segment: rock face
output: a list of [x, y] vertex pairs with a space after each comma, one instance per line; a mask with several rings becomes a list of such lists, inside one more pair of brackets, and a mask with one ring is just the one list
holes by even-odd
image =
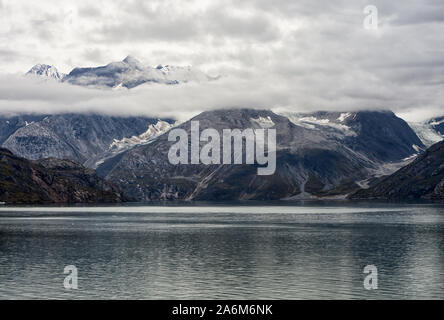
[[8, 150], [0, 148], [0, 201], [8, 203], [27, 203], [31, 204], [50, 203], [114, 203], [128, 200], [116, 186], [100, 178], [93, 170], [84, 168], [84, 167], [70, 160], [46, 159], [38, 161], [31, 161], [15, 156]]
[[[109, 157], [124, 151], [134, 145], [142, 144], [150, 140], [150, 134], [154, 136], [162, 130], [166, 130], [171, 124], [172, 120], [162, 121], [153, 118], [139, 117], [116, 117], [99, 115], [77, 114], [65, 114], [42, 117], [36, 117], [30, 122], [15, 118], [10, 120], [0, 119], [2, 126], [8, 122], [17, 124], [5, 128], [5, 135], [11, 133], [1, 145], [19, 156], [32, 160], [36, 160], [49, 157], [73, 160], [92, 168], [98, 163]], [[20, 128], [18, 123], [23, 124]]]
[[[257, 176], [257, 165], [171, 165], [168, 160], [168, 152], [173, 142], [168, 142], [168, 135], [164, 134], [150, 144], [134, 148], [114, 158], [110, 158], [98, 167], [99, 174], [116, 183], [128, 194], [139, 200], [172, 199], [215, 200], [258, 199], [290, 199], [344, 195], [359, 188], [357, 183], [374, 175], [389, 161], [399, 161], [417, 154], [424, 146], [415, 134], [406, 123], [389, 112], [364, 112], [352, 114], [330, 113], [322, 113], [297, 117], [293, 115], [278, 115], [270, 111], [244, 110], [222, 110], [203, 113], [193, 119], [200, 122], [200, 129], [213, 128], [221, 133], [223, 129], [239, 129], [269, 127], [277, 130], [277, 168], [275, 174], [270, 176]], [[190, 136], [190, 120], [179, 127], [186, 130]]]
[[444, 200], [444, 141], [436, 144], [431, 147], [418, 157], [415, 161], [396, 172], [369, 189], [359, 191], [350, 196], [351, 199], [385, 199], [394, 200], [417, 199], [435, 199]]

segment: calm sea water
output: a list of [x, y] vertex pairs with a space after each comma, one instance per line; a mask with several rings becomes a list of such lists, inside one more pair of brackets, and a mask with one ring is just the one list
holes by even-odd
[[[226, 206], [207, 205], [191, 206], [147, 206], [35, 208], [0, 207], [0, 299], [303, 299], [444, 299], [444, 206], [431, 204], [413, 205], [375, 205], [338, 203], [255, 206], [238, 205]], [[365, 277], [363, 270], [366, 265], [375, 265], [378, 269], [378, 289], [373, 291], [364, 290], [363, 282]], [[63, 271], [66, 265], [75, 265], [78, 270], [78, 290], [67, 291], [63, 285], [65, 275]]]

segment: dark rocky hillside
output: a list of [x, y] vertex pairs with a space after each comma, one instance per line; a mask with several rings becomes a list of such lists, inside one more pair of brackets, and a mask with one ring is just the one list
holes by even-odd
[[29, 204], [52, 203], [109, 203], [122, 202], [127, 200], [123, 195], [119, 188], [97, 176], [94, 170], [88, 169], [71, 160], [46, 159], [37, 161], [30, 161], [16, 156], [6, 149], [0, 148], [0, 201], [10, 204], [26, 203]]
[[387, 199], [391, 200], [418, 199], [431, 199], [444, 200], [444, 141], [436, 144], [431, 147], [418, 157], [415, 161], [391, 175], [387, 177], [380, 182], [368, 189], [358, 191], [349, 197], [352, 199]]

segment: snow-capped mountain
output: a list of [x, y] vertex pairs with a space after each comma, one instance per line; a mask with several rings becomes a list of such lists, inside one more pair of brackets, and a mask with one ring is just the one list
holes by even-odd
[[143, 65], [140, 61], [131, 56], [127, 56], [124, 60], [110, 63], [104, 66], [94, 67], [79, 67], [75, 68], [67, 75], [58, 72], [55, 67], [43, 64], [38, 64], [28, 71], [27, 75], [39, 76], [69, 83], [74, 85], [87, 86], [92, 86], [116, 88], [125, 88], [129, 89], [134, 88], [142, 84], [154, 83], [170, 85], [192, 82], [199, 82], [215, 80], [218, 77], [212, 77], [197, 69], [187, 66], [159, 65], [155, 67]]
[[116, 88], [124, 87], [130, 89], [146, 83], [155, 83], [171, 85], [195, 81], [208, 81], [214, 79], [202, 72], [189, 66], [185, 67], [180, 66], [160, 65], [156, 67], [146, 66], [133, 57], [129, 56], [122, 61], [113, 62], [105, 66], [86, 68], [75, 68], [62, 80], [75, 85], [88, 86], [96, 86]]
[[37, 64], [27, 72], [27, 75], [38, 76], [59, 81], [62, 81], [65, 76], [65, 74], [59, 72], [56, 67], [44, 64]]
[[168, 141], [168, 134], [161, 135], [148, 144], [140, 145], [107, 160], [97, 168], [99, 175], [116, 183], [129, 195], [139, 200], [179, 199], [198, 200], [273, 199], [294, 199], [324, 197], [339, 197], [358, 189], [368, 179], [385, 174], [390, 174], [400, 168], [402, 164], [413, 160], [424, 147], [421, 141], [407, 124], [391, 112], [318, 113], [296, 117], [278, 115], [268, 110], [233, 109], [205, 112], [178, 126], [190, 133], [190, 121], [199, 121], [201, 130], [213, 128], [220, 132], [227, 128], [275, 128], [277, 135], [277, 164], [276, 173], [271, 176], [257, 176], [257, 165], [171, 165], [168, 160], [168, 151], [173, 142]]
[[423, 143], [405, 121], [396, 116], [392, 111], [359, 111], [357, 112], [328, 112], [302, 113], [283, 113], [290, 121], [299, 126], [314, 130], [321, 131], [332, 139], [339, 140], [352, 150], [363, 153], [371, 159], [389, 162], [397, 162], [416, 154], [426, 149]]

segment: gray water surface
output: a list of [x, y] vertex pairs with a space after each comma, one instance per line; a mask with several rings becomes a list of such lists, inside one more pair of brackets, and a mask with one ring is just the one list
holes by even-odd
[[[214, 205], [184, 206], [50, 207], [0, 207], [0, 299], [444, 299], [444, 206], [431, 204], [413, 205], [373, 205], [341, 203], [332, 205], [318, 205], [218, 206]], [[373, 291], [364, 290], [363, 282], [366, 275], [363, 271], [366, 265], [375, 265], [378, 269], [378, 289]], [[69, 265], [75, 265], [78, 270], [78, 290], [66, 290], [63, 285], [65, 275], [62, 270]]]

